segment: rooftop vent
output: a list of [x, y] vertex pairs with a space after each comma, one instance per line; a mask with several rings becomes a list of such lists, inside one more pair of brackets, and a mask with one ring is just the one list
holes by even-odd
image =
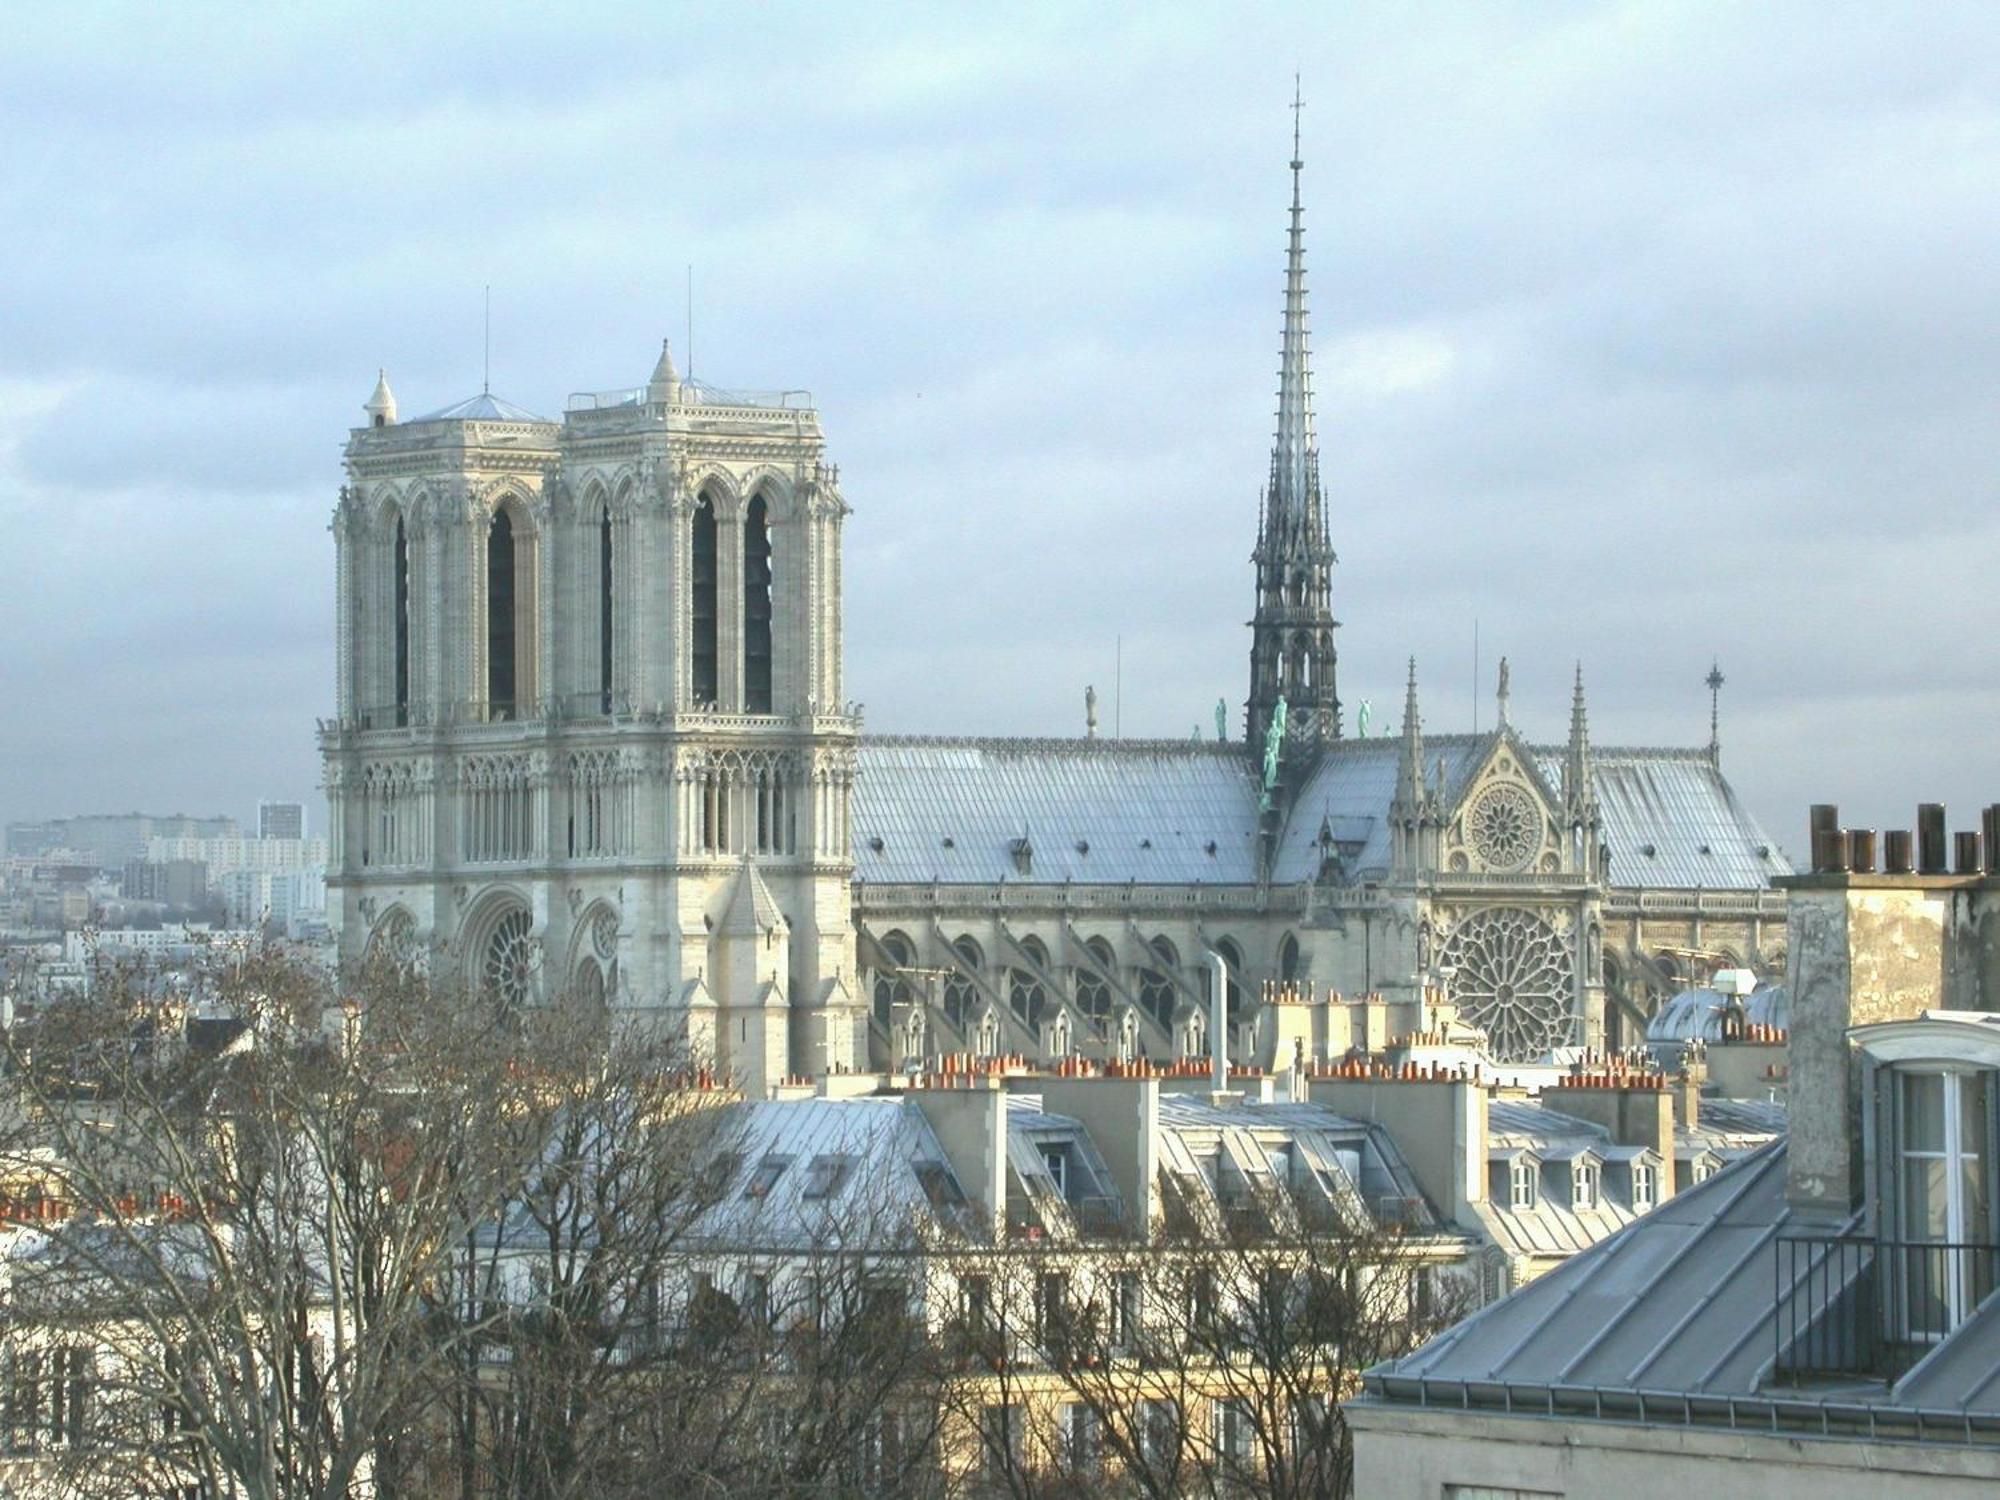
[[880, 853], [884, 851], [885, 845], [882, 836], [876, 835], [868, 838], [868, 846], [873, 852]]

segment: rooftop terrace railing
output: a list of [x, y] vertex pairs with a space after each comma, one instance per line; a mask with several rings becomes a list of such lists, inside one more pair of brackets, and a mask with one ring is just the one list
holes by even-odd
[[2000, 1264], [2000, 1245], [1973, 1242], [1891, 1241], [1860, 1237], [1779, 1236], [1774, 1240], [1775, 1336], [1774, 1380], [1793, 1384], [1832, 1379], [1897, 1379], [1944, 1340], [1994, 1288]]

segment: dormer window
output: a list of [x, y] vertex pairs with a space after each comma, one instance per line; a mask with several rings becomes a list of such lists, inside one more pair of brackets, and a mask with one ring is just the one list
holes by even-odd
[[1992, 1288], [1992, 1247], [1994, 1243], [1994, 1074], [1989, 1070], [1899, 1068], [1893, 1071], [1892, 1195], [1883, 1208], [1894, 1219], [1881, 1238], [1898, 1244], [1894, 1255], [1901, 1285], [1897, 1320], [1912, 1341], [1939, 1340], [1957, 1326]]
[[1515, 1210], [1534, 1209], [1538, 1203], [1538, 1164], [1531, 1159], [1517, 1159], [1511, 1163], [1509, 1176], [1511, 1204]]
[[1657, 1181], [1654, 1167], [1649, 1162], [1635, 1161], [1631, 1166], [1632, 1206], [1636, 1213], [1649, 1212], [1657, 1203]]
[[1571, 1182], [1573, 1207], [1579, 1209], [1594, 1209], [1599, 1206], [1600, 1194], [1600, 1170], [1597, 1163], [1587, 1158], [1581, 1158], [1572, 1164]]
[[1044, 1145], [1039, 1150], [1045, 1170], [1055, 1186], [1058, 1195], [1067, 1198], [1068, 1194], [1068, 1153], [1065, 1147], [1058, 1145]]

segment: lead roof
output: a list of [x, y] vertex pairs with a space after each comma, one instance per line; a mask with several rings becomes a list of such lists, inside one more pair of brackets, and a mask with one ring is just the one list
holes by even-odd
[[[1259, 789], [1243, 745], [1169, 741], [869, 737], [859, 744], [853, 820], [857, 881], [915, 884], [1256, 884]], [[1759, 890], [1792, 868], [1703, 751], [1617, 748], [1592, 752], [1605, 843], [1611, 848], [1610, 884], [1656, 889]], [[1328, 748], [1294, 803], [1277, 841], [1272, 880], [1302, 882], [1318, 874], [1324, 823], [1351, 879], [1383, 879], [1390, 864], [1388, 811], [1395, 789], [1400, 741], [1344, 740]], [[1426, 738], [1426, 766], [1444, 765], [1448, 799], [1458, 796], [1494, 747], [1493, 735]], [[1563, 752], [1560, 747], [1533, 747], [1535, 769], [1560, 797]]]

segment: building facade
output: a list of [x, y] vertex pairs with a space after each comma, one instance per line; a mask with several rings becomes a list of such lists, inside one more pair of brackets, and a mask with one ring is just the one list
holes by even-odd
[[814, 412], [801, 393], [739, 394], [680, 380], [664, 347], [651, 381], [638, 389], [573, 398], [559, 423], [485, 395], [404, 423], [384, 379], [347, 447], [348, 478], [333, 523], [339, 561], [339, 713], [321, 733], [333, 822], [330, 891], [346, 959], [378, 946], [521, 1004], [571, 991], [645, 1022], [682, 1025], [756, 1090], [797, 1072], [856, 1066], [865, 1053], [855, 1000], [847, 822], [857, 724], [842, 702], [840, 621], [842, 501]]
[[338, 712], [321, 730], [333, 825], [328, 897], [346, 960], [393, 951], [519, 1003], [576, 990], [635, 1020], [676, 1027], [754, 1091], [827, 1068], [905, 1068], [950, 1052], [1164, 1058], [1209, 1050], [1208, 953], [1229, 966], [1228, 1049], [1240, 1059], [1282, 1064], [1260, 997], [1267, 982], [1419, 1001], [1440, 985], [1508, 1060], [1639, 1039], [1650, 1008], [1705, 968], [1779, 963], [1783, 909], [1767, 885], [1790, 867], [1729, 790], [1716, 749], [1596, 749], [1579, 673], [1567, 736], [1537, 744], [1510, 722], [1503, 664], [1496, 729], [1484, 735], [1425, 736], [1413, 665], [1400, 736], [1346, 737], [1337, 690], [1332, 549], [1311, 400], [1299, 156], [1294, 149], [1276, 441], [1257, 526], [1250, 679], [1242, 742], [1144, 742], [1065, 740], [862, 737], [842, 686], [842, 498], [816, 414], [802, 394], [743, 395], [680, 379], [666, 352], [646, 387], [573, 399], [555, 422], [486, 395], [404, 422], [384, 378], [350, 439], [338, 510]]

